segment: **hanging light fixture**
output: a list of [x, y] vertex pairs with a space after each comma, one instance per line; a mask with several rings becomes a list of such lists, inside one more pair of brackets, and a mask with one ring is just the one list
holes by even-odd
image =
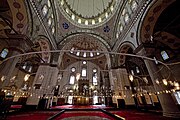
[[1, 79], [2, 83], [5, 79], [6, 81], [6, 76], [2, 76]]
[[178, 82], [174, 82], [174, 86], [177, 87], [179, 87], [179, 83]]
[[27, 81], [29, 79], [30, 75], [31, 74], [26, 74], [24, 78], [24, 81]]
[[144, 82], [145, 82], [147, 85], [148, 81], [147, 77], [143, 77]]
[[168, 84], [167, 80], [165, 79], [161, 80], [163, 81], [163, 84], [167, 86]]
[[180, 90], [180, 87], [178, 86], [175, 88], [178, 90]]
[[134, 79], [133, 76], [133, 75], [129, 75], [129, 79], [132, 83]]
[[173, 86], [175, 84], [171, 81], [168, 81], [171, 86]]
[[156, 79], [156, 84], [159, 84], [160, 83], [158, 79]]
[[80, 79], [80, 75], [79, 71], [76, 75], [76, 80], [79, 80]]
[[61, 80], [63, 76], [61, 72], [58, 76], [58, 79]]
[[16, 79], [17, 75], [15, 75], [11, 78], [10, 79], [11, 83], [12, 82]]

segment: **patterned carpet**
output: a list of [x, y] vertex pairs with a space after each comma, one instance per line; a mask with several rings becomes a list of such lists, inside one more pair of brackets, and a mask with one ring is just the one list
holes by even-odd
[[61, 106], [54, 106], [50, 109], [101, 109], [114, 108], [112, 107], [108, 107], [104, 105], [84, 105], [86, 106], [78, 105], [63, 105]]
[[71, 117], [60, 119], [63, 120], [110, 120], [110, 119], [96, 116], [77, 116], [75, 117]]
[[68, 111], [66, 112], [55, 119], [56, 120], [115, 120], [109, 116], [105, 114], [100, 111]]
[[[92, 108], [92, 111], [87, 111], [79, 110], [78, 112], [76, 108], [76, 111], [66, 111], [62, 114], [58, 116], [53, 120], [115, 120], [106, 114], [100, 111], [94, 110], [94, 112]], [[156, 114], [148, 112], [142, 112], [135, 110], [110, 110], [109, 112], [113, 113], [114, 114], [122, 117], [126, 119], [124, 120], [173, 120], [175, 119], [164, 117], [162, 115], [158, 114]], [[58, 113], [60, 111], [33, 111], [29, 112], [19, 112], [15, 114], [12, 114], [8, 115], [6, 120], [46, 120], [50, 117]]]
[[33, 111], [31, 112], [20, 112], [16, 114], [8, 115], [6, 119], [7, 120], [46, 120], [50, 117], [59, 112], [57, 111]]
[[160, 114], [158, 114], [147, 112], [142, 112], [135, 110], [122, 110], [118, 111], [108, 111], [114, 114], [122, 117], [126, 119], [127, 120], [173, 120], [173, 118], [169, 118], [165, 117]]

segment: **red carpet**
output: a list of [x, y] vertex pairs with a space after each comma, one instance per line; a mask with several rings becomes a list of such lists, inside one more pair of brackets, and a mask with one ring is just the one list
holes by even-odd
[[34, 111], [32, 112], [21, 113], [14, 115], [12, 115], [8, 116], [6, 120], [48, 120], [46, 119], [53, 115], [57, 113], [59, 111]]
[[[98, 111], [84, 111], [80, 110], [82, 111], [68, 111], [57, 117], [55, 120], [61, 120], [65, 118], [68, 118], [65, 120], [97, 120], [101, 119], [108, 120], [114, 120], [114, 119], [107, 115], [102, 112]], [[164, 117], [161, 115], [150, 113], [141, 112], [134, 110], [122, 110], [114, 111], [110, 110], [109, 112], [113, 113], [114, 114], [118, 115], [126, 119], [127, 120], [173, 120], [172, 118], [168, 118]], [[8, 120], [48, 120], [46, 119], [54, 115], [60, 111], [34, 111], [32, 112], [20, 112], [13, 115], [13, 114], [8, 116], [7, 119]]]
[[124, 110], [120, 111], [108, 111], [114, 114], [118, 115], [126, 119], [127, 120], [172, 120], [172, 118], [163, 117], [162, 115], [159, 115], [151, 113], [147, 113], [141, 112], [135, 110], [131, 110], [125, 111], [127, 110]]
[[88, 105], [84, 106], [76, 105], [64, 105], [60, 106], [54, 106], [50, 109], [74, 109], [72, 108], [77, 109], [99, 109], [97, 108], [101, 109], [112, 108], [114, 107], [107, 107], [103, 105]]
[[61, 120], [65, 118], [68, 119], [69, 117], [69, 120], [77, 120], [75, 119], [80, 120], [78, 119], [82, 120], [86, 120], [86, 119], [90, 120], [94, 120], [95, 118], [97, 119], [101, 119], [101, 120], [106, 118], [106, 119], [110, 120], [114, 120], [113, 118], [101, 112], [95, 111], [69, 111], [67, 112], [66, 112], [55, 119], [56, 120]]

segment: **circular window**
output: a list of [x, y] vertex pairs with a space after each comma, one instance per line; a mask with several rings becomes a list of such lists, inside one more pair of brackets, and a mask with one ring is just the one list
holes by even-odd
[[70, 69], [72, 70], [70, 71], [75, 72], [76, 70], [76, 68], [74, 67]]
[[83, 64], [86, 64], [88, 62], [84, 61], [83, 60]]
[[93, 69], [94, 74], [96, 71], [97, 73], [97, 69]]

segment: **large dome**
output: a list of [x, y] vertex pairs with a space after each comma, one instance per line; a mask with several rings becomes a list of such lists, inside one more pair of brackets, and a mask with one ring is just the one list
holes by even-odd
[[115, 0], [60, 0], [60, 7], [64, 15], [73, 23], [82, 27], [94, 27], [100, 25], [111, 18], [113, 14], [116, 10], [119, 1]]

